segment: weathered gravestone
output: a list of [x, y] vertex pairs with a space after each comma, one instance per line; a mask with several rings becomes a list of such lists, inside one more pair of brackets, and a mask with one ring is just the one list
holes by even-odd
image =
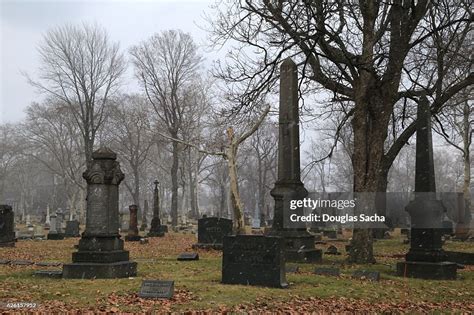
[[50, 217], [50, 229], [48, 234], [47, 237], [48, 240], [60, 240], [64, 239], [64, 235], [61, 231], [60, 227], [60, 223], [58, 223], [60, 219], [57, 215], [58, 214], [52, 214]]
[[14, 247], [15, 245], [14, 217], [14, 214], [11, 206], [7, 205], [0, 205], [0, 247]]
[[299, 225], [295, 226], [290, 220], [290, 215], [304, 216], [304, 209], [301, 207], [294, 210], [290, 210], [290, 202], [293, 200], [303, 200], [308, 194], [300, 177], [300, 152], [299, 129], [298, 86], [297, 68], [296, 64], [288, 57], [281, 65], [280, 74], [280, 97], [279, 120], [278, 161], [278, 178], [271, 193], [275, 201], [273, 225], [271, 230], [267, 235], [278, 236], [283, 238], [285, 242], [285, 256], [287, 261], [294, 262], [308, 262], [306, 263], [319, 262], [322, 260], [322, 251], [314, 248], [314, 237], [309, 233], [304, 225]]
[[256, 235], [237, 235], [235, 236], [225, 236], [223, 243], [222, 283], [227, 284], [256, 285], [283, 288], [287, 287], [285, 268], [284, 245], [284, 241], [281, 237]]
[[79, 221], [75, 220], [71, 220], [73, 221], [68, 221], [66, 222], [65, 237], [80, 237], [80, 234]]
[[148, 235], [150, 237], [163, 237], [167, 231], [167, 226], [162, 225], [161, 223], [160, 214], [159, 195], [159, 191], [158, 187], [159, 183], [157, 179], [154, 182], [155, 187], [154, 188], [153, 219], [152, 217], [151, 226]]
[[457, 263], [447, 262], [448, 257], [442, 248], [442, 236], [443, 232], [442, 225], [445, 209], [441, 201], [436, 199], [436, 190], [431, 129], [431, 116], [429, 104], [426, 96], [422, 96], [418, 104], [416, 127], [416, 156], [415, 179], [415, 199], [409, 203], [406, 209], [411, 216], [410, 248], [406, 256], [406, 261], [397, 263], [397, 272], [398, 276], [431, 279], [456, 279], [457, 269]]
[[164, 298], [169, 299], [173, 297], [174, 291], [174, 281], [170, 281], [148, 280], [143, 280], [141, 288], [138, 295], [141, 298]]
[[72, 263], [63, 265], [63, 278], [121, 278], [135, 276], [137, 271], [137, 263], [129, 260], [129, 252], [124, 249], [124, 241], [120, 238], [119, 229], [119, 217], [118, 208], [119, 186], [124, 177], [116, 158], [116, 154], [107, 148], [102, 148], [92, 153], [93, 160], [89, 162], [87, 170], [83, 173], [83, 177], [87, 182], [87, 207], [86, 226], [78, 245], [78, 251], [72, 254]]
[[205, 248], [222, 249], [223, 239], [226, 236], [232, 234], [232, 220], [223, 218], [211, 217], [206, 217], [198, 220], [198, 243], [193, 245], [193, 248]]
[[140, 241], [141, 237], [139, 236], [138, 225], [138, 209], [137, 205], [131, 205], [129, 206], [130, 216], [128, 234], [125, 238], [126, 241]]

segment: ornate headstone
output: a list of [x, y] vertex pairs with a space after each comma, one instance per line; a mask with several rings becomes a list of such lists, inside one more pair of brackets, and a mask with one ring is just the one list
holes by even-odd
[[140, 228], [140, 231], [145, 231], [147, 229], [148, 225], [147, 221], [148, 209], [148, 200], [145, 199], [144, 202], [144, 206], [142, 216], [142, 224]]
[[443, 232], [442, 225], [445, 209], [441, 201], [436, 199], [436, 191], [431, 128], [431, 117], [429, 103], [425, 96], [420, 99], [418, 104], [416, 128], [416, 157], [415, 180], [415, 199], [409, 203], [406, 209], [410, 215], [411, 219], [410, 242], [410, 247], [409, 251], [406, 255], [406, 261], [397, 263], [397, 273], [399, 276], [431, 279], [456, 279], [457, 265], [456, 263], [447, 262], [448, 257], [442, 248], [442, 236]]
[[140, 241], [140, 238], [138, 228], [138, 209], [137, 205], [130, 205], [129, 208], [130, 214], [129, 227], [128, 234], [125, 238], [126, 241]]
[[79, 221], [75, 220], [71, 220], [73, 221], [68, 221], [66, 222], [65, 237], [80, 237], [80, 234]]
[[60, 227], [60, 224], [58, 223], [59, 219], [57, 214], [55, 213], [50, 216], [50, 229], [48, 234], [47, 237], [48, 240], [60, 240], [64, 239], [64, 234], [62, 233], [60, 233], [60, 229], [57, 228]]
[[205, 248], [222, 249], [223, 240], [224, 236], [232, 234], [232, 220], [223, 218], [211, 217], [206, 217], [198, 220], [198, 243], [193, 245], [193, 248]]
[[298, 85], [297, 70], [297, 66], [290, 58], [286, 58], [282, 64], [280, 70], [280, 98], [279, 121], [278, 164], [278, 178], [271, 193], [275, 201], [274, 215], [272, 228], [268, 235], [281, 236], [285, 241], [285, 248], [286, 260], [292, 262], [320, 262], [322, 259], [322, 251], [314, 248], [314, 237], [307, 231], [305, 227], [291, 227], [288, 219], [290, 212], [299, 215], [304, 215], [304, 208], [299, 208], [295, 210], [290, 210], [290, 200], [301, 200], [307, 197], [308, 193], [301, 181], [300, 174], [300, 152], [299, 129]]
[[163, 237], [165, 233], [165, 227], [161, 224], [160, 215], [159, 198], [159, 194], [158, 185], [159, 183], [156, 179], [154, 182], [155, 187], [154, 188], [154, 194], [153, 213], [153, 217], [151, 222], [151, 226], [148, 235], [150, 237]]
[[92, 161], [88, 161], [88, 169], [83, 173], [83, 177], [87, 182], [87, 207], [86, 226], [78, 245], [78, 251], [72, 254], [72, 263], [63, 265], [63, 278], [122, 278], [135, 276], [137, 272], [137, 263], [129, 260], [129, 252], [124, 249], [124, 241], [120, 238], [119, 229], [119, 217], [118, 208], [119, 186], [124, 177], [116, 158], [116, 154], [108, 148], [102, 148], [92, 153]]
[[14, 217], [14, 214], [11, 206], [7, 205], [0, 205], [0, 247], [14, 247], [15, 245]]

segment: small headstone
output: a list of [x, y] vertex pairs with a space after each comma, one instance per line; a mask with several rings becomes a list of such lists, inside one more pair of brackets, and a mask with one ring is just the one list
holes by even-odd
[[191, 253], [182, 253], [178, 256], [177, 260], [180, 261], [184, 261], [199, 260], [199, 256], [198, 253], [194, 253], [195, 252]]
[[380, 279], [380, 272], [375, 271], [371, 271], [359, 270], [358, 271], [354, 271], [352, 275], [352, 278], [362, 279], [366, 279], [372, 281], [379, 281]]
[[79, 222], [76, 220], [71, 220], [73, 221], [68, 221], [66, 222], [65, 237], [80, 237], [80, 233]]
[[299, 267], [294, 265], [287, 265], [285, 268], [286, 273], [295, 273], [299, 272]]
[[12, 265], [33, 265], [34, 263], [33, 261], [23, 260], [14, 260], [9, 263]]
[[340, 251], [339, 253], [337, 247], [333, 245], [332, 245], [328, 247], [326, 252], [325, 253], [325, 254], [332, 255], [341, 255]]
[[169, 299], [173, 296], [174, 292], [174, 281], [147, 280], [143, 280], [141, 288], [138, 295], [141, 298], [164, 298]]
[[53, 266], [59, 266], [63, 264], [59, 262], [36, 262], [38, 263], [34, 263], [38, 266], [48, 267]]
[[138, 206], [136, 205], [131, 205], [129, 206], [130, 216], [128, 234], [125, 238], [126, 241], [140, 241], [141, 237], [139, 236], [138, 223]]
[[333, 276], [340, 276], [340, 272], [339, 268], [327, 267], [317, 267], [314, 272], [316, 275]]
[[211, 217], [206, 217], [198, 220], [198, 243], [192, 246], [195, 248], [211, 248], [218, 249], [222, 248], [222, 245], [224, 236], [232, 234], [232, 220], [227, 219], [223, 218]]
[[62, 278], [62, 274], [63, 274], [62, 270], [39, 270], [34, 272], [34, 276], [52, 278]]

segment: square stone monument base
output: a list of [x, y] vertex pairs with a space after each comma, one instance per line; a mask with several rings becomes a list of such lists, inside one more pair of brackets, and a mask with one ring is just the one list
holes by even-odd
[[433, 262], [411, 261], [406, 261], [397, 263], [397, 275], [402, 277], [419, 278], [423, 279], [442, 280], [455, 280], [457, 273], [458, 264], [451, 262]]
[[222, 282], [225, 284], [255, 285], [282, 288], [288, 287], [286, 280], [284, 249], [284, 240], [280, 237], [256, 235], [238, 235], [236, 236], [225, 236], [223, 243]]
[[136, 276], [137, 272], [137, 263], [130, 261], [118, 261], [120, 262], [104, 263], [86, 263], [86, 262], [66, 264], [63, 267], [63, 278], [75, 279], [112, 278], [124, 278]]
[[64, 235], [63, 233], [48, 233], [47, 238], [49, 240], [63, 240], [65, 236]]

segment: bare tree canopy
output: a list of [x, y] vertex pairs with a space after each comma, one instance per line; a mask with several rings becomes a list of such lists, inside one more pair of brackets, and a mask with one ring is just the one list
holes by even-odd
[[108, 99], [117, 90], [119, 79], [125, 70], [124, 56], [119, 51], [119, 44], [111, 42], [105, 30], [97, 25], [83, 24], [79, 26], [71, 25], [56, 27], [45, 34], [43, 40], [38, 49], [41, 60], [38, 80], [29, 79], [30, 83], [41, 91], [46, 93], [68, 105], [72, 111], [75, 122], [79, 126], [84, 142], [86, 160], [90, 161], [96, 135], [105, 118], [106, 107]]

